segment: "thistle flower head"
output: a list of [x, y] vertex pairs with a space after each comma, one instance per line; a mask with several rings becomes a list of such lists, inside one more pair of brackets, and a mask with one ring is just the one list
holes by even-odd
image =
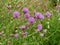
[[26, 29], [26, 26], [24, 25], [20, 26], [19, 28], [22, 30]]
[[14, 11], [13, 14], [14, 19], [15, 18], [19, 16], [21, 14], [17, 11]]
[[35, 21], [34, 17], [29, 17], [28, 21], [31, 23], [33, 23]]
[[40, 19], [44, 19], [44, 17], [41, 13], [39, 16]]
[[30, 16], [30, 15], [31, 14], [27, 13], [24, 15], [27, 20]]
[[43, 32], [47, 32], [47, 29], [44, 29]]
[[29, 12], [29, 9], [25, 7], [21, 10], [25, 13]]
[[17, 33], [14, 35], [17, 39], [19, 36], [19, 34]]
[[42, 24], [38, 24], [37, 27], [38, 32], [39, 31], [42, 30]]
[[22, 35], [25, 36], [27, 35], [27, 32], [22, 32]]
[[39, 12], [35, 12], [35, 17], [34, 15], [35, 18], [44, 19], [44, 16]]
[[50, 12], [46, 12], [46, 16], [49, 18], [51, 15], [51, 13]]

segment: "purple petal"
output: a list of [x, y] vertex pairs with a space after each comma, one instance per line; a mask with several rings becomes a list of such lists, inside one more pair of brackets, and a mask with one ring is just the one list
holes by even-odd
[[50, 12], [46, 12], [46, 16], [49, 18], [51, 15], [51, 13]]
[[25, 13], [29, 12], [29, 9], [25, 7], [21, 10]]
[[19, 36], [19, 34], [17, 33], [14, 35], [17, 39]]
[[28, 14], [27, 12], [24, 16], [26, 16], [24, 17], [28, 19], [30, 16], [29, 12]]
[[14, 11], [13, 14], [14, 19], [15, 18], [19, 16], [21, 14], [17, 11]]
[[35, 18], [44, 19], [44, 16], [39, 12], [35, 12]]
[[27, 35], [27, 32], [22, 32], [22, 35], [25, 36]]
[[24, 30], [26, 27], [27, 26], [23, 25], [19, 27], [20, 29]]
[[38, 24], [37, 27], [38, 32], [39, 31], [42, 30], [42, 24]]
[[29, 17], [28, 21], [31, 23], [33, 23], [35, 21], [34, 17]]

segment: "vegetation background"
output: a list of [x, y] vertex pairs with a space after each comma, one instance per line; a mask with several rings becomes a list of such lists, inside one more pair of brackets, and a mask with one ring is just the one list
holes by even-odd
[[[3, 31], [3, 35], [0, 35], [0, 45], [60, 45], [60, 8], [55, 7], [58, 5], [60, 5], [60, 0], [0, 0], [0, 32]], [[45, 28], [47, 28], [48, 30], [47, 33], [45, 33], [45, 36], [43, 38], [39, 36], [40, 35], [38, 34], [42, 32], [37, 33], [34, 32], [35, 28], [34, 27], [38, 24], [38, 20], [36, 23], [32, 24], [30, 28], [25, 30], [29, 33], [28, 34], [27, 37], [25, 37], [21, 36], [20, 32], [23, 32], [17, 27], [20, 25], [26, 24], [28, 22], [24, 19], [23, 15], [22, 8], [25, 7], [29, 8], [31, 16], [32, 14], [33, 16], [33, 11], [35, 10], [44, 14], [46, 11], [50, 11], [52, 14], [51, 18], [49, 19], [51, 20], [47, 20], [47, 17], [46, 19], [42, 21], [43, 26], [43, 30]], [[14, 20], [12, 12], [16, 10], [18, 10], [21, 14], [21, 16], [19, 18], [15, 19]], [[11, 37], [10, 38], [10, 33], [15, 33], [15, 30], [18, 30], [19, 36], [20, 34], [19, 38]], [[50, 26], [49, 30], [47, 27], [47, 26], [46, 22], [50, 22], [49, 26], [50, 24]], [[9, 7], [6, 7], [7, 4]]]

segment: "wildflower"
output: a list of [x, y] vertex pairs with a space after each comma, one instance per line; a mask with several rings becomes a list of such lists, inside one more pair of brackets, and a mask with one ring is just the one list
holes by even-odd
[[44, 17], [41, 13], [37, 12], [35, 12], [35, 18], [44, 19]]
[[35, 21], [34, 17], [29, 17], [28, 21], [31, 23], [33, 23]]
[[40, 31], [42, 28], [42, 24], [38, 24], [37, 26], [37, 30]]
[[35, 18], [39, 18], [40, 13], [38, 12], [34, 12], [34, 16]]
[[41, 13], [39, 16], [40, 19], [44, 19], [44, 17]]
[[14, 35], [17, 39], [19, 36], [19, 34], [17, 33]]
[[45, 35], [42, 33], [39, 35], [42, 37]]
[[24, 25], [20, 26], [19, 28], [22, 30], [26, 29], [26, 26]]
[[49, 18], [51, 15], [51, 13], [50, 12], [46, 12], [46, 16]]
[[19, 16], [21, 14], [17, 11], [14, 11], [13, 14], [14, 19], [15, 18]]
[[22, 32], [22, 35], [25, 36], [27, 35], [27, 32]]
[[24, 16], [26, 16], [24, 17], [28, 19], [30, 16], [29, 12], [28, 14], [27, 12]]
[[2, 35], [2, 32], [0, 32], [0, 35]]
[[43, 32], [47, 32], [47, 29], [44, 29]]
[[21, 10], [25, 13], [29, 12], [29, 9], [25, 7]]

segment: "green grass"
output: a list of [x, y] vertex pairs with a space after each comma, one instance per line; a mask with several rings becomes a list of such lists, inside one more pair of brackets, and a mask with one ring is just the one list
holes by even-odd
[[[46, 11], [44, 11], [42, 11], [42, 6], [39, 6], [38, 3], [40, 1], [36, 1], [36, 4], [31, 0], [32, 1], [28, 0], [23, 1], [25, 0], [15, 0], [17, 1], [13, 0], [0, 0], [0, 31], [4, 31], [4, 34], [1, 36], [0, 34], [0, 45], [60, 45], [60, 20], [57, 19], [60, 18], [60, 13], [54, 12], [55, 8], [51, 8], [50, 5], [52, 3], [48, 3], [48, 7]], [[25, 37], [24, 37], [19, 33], [22, 32], [18, 27], [21, 25], [27, 24], [28, 23], [26, 19], [24, 18], [22, 10], [23, 7], [28, 7], [30, 11], [30, 14], [33, 15], [33, 11], [35, 10], [44, 14], [47, 10], [48, 12], [49, 10], [52, 14], [51, 18], [50, 19], [49, 21], [48, 18], [45, 17], [45, 19], [41, 21], [40, 20], [36, 20], [36, 23], [31, 24], [31, 27], [30, 28], [25, 30], [27, 33], [28, 31], [28, 35]], [[9, 14], [8, 10], [5, 5], [8, 3], [10, 3], [12, 7], [11, 10], [13, 11], [18, 10], [20, 13], [21, 14], [18, 18], [14, 19], [13, 17], [13, 13], [12, 12], [10, 13]], [[40, 37], [39, 34], [42, 33], [43, 30], [41, 32], [37, 32], [35, 31], [36, 29], [35, 28], [38, 23], [42, 23], [43, 27], [43, 29], [44, 29], [48, 29], [47, 31], [48, 32], [46, 32], [44, 37]], [[15, 33], [15, 29], [17, 28], [19, 34], [19, 38], [11, 37], [10, 38], [10, 33]], [[47, 27], [47, 26], [46, 22], [50, 22], [50, 28], [49, 29]], [[18, 7], [16, 7], [20, 4], [22, 6]], [[8, 42], [10, 39], [11, 43], [8, 43]], [[58, 4], [60, 3], [58, 2], [57, 2]], [[53, 7], [54, 7], [54, 6], [53, 5]], [[6, 36], [3, 36], [4, 35]]]

